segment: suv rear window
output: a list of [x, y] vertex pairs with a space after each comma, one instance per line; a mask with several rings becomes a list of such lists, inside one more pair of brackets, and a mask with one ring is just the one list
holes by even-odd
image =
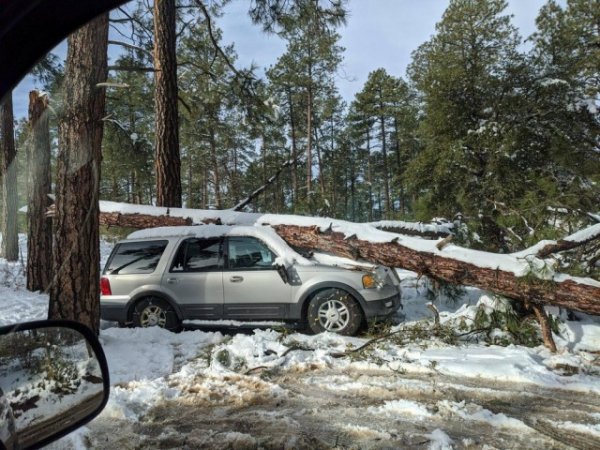
[[104, 274], [149, 274], [154, 272], [163, 253], [167, 245], [168, 241], [163, 240], [159, 241], [151, 241], [122, 243], [117, 245], [110, 257], [104, 270]]

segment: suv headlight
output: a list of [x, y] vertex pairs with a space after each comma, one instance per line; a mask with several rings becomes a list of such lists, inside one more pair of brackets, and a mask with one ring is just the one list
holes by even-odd
[[362, 280], [363, 287], [367, 289], [380, 287], [379, 286], [380, 284], [374, 274], [367, 274], [363, 275]]
[[376, 287], [377, 287], [377, 283], [375, 282], [375, 278], [372, 274], [368, 273], [369, 274], [363, 275], [363, 287], [366, 289], [370, 289]]

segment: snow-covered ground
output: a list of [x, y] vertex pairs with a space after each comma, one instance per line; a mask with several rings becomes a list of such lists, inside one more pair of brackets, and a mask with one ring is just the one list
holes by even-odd
[[[53, 448], [429, 448], [600, 448], [600, 318], [581, 315], [579, 321], [568, 321], [562, 316], [556, 341], [560, 351], [553, 355], [542, 346], [490, 345], [510, 341], [508, 333], [499, 329], [483, 334], [472, 328], [482, 311], [489, 313], [506, 309], [505, 303], [474, 289], [468, 289], [455, 300], [441, 294], [434, 302], [440, 312], [441, 329], [435, 333], [432, 313], [427, 307], [427, 284], [410, 273], [401, 271], [404, 308], [398, 316], [399, 324], [381, 331], [395, 333], [354, 353], [374, 336], [344, 337], [332, 334], [306, 335], [276, 326], [236, 332], [225, 324], [216, 331], [203, 331], [204, 324], [192, 324], [194, 328], [177, 334], [160, 329], [122, 329], [103, 322], [100, 338], [108, 359], [112, 388], [108, 405], [98, 418], [83, 428], [54, 444]], [[10, 264], [0, 259], [0, 325], [46, 317], [48, 299], [45, 294], [25, 291], [22, 263]], [[104, 241], [101, 247], [103, 260], [107, 258], [110, 245]]]

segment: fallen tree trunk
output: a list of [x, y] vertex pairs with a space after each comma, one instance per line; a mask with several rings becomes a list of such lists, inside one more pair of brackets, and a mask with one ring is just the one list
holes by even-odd
[[[314, 228], [284, 225], [277, 225], [273, 227], [280, 236], [290, 244], [298, 247], [315, 249], [355, 259], [364, 259], [388, 266], [401, 268], [413, 271], [419, 274], [450, 283], [476, 287], [526, 303], [551, 304], [591, 314], [600, 315], [600, 285], [584, 279], [570, 277], [560, 274], [551, 279], [543, 279], [532, 273], [526, 273], [521, 276], [507, 270], [485, 267], [450, 257], [443, 256], [443, 250], [438, 252], [419, 251], [402, 245], [402, 241], [386, 242], [370, 242], [353, 237], [347, 238], [340, 232], [323, 232]], [[491, 257], [499, 255], [487, 254]]]
[[[530, 305], [537, 304], [558, 306], [600, 316], [600, 282], [591, 279], [574, 277], [554, 272], [545, 261], [532, 254], [497, 254], [467, 249], [451, 244], [437, 248], [438, 242], [381, 231], [368, 224], [359, 224], [337, 220], [297, 216], [241, 213], [232, 211], [172, 209], [105, 202], [100, 202], [101, 223], [140, 228], [171, 224], [171, 220], [178, 218], [187, 224], [218, 223], [233, 225], [270, 225], [286, 241], [293, 246], [326, 252], [355, 259], [361, 259], [388, 266], [406, 269], [431, 278], [454, 284], [477, 287]], [[592, 229], [587, 235], [596, 233]], [[147, 216], [156, 217], [150, 221]]]
[[154, 216], [146, 214], [132, 214], [110, 213], [102, 213], [100, 216], [100, 225], [125, 227], [141, 229], [165, 226], [181, 226], [192, 225], [192, 221], [188, 218], [174, 217], [167, 215]]

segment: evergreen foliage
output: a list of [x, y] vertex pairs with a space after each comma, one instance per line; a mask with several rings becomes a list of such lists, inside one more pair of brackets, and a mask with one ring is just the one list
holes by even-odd
[[[198, 2], [177, 2], [178, 101], [183, 204], [195, 208], [230, 208], [265, 183], [269, 186], [246, 208], [253, 211], [323, 215], [357, 221], [386, 219], [429, 220], [435, 217], [462, 218], [460, 243], [495, 251], [515, 251], [541, 239], [561, 237], [586, 223], [588, 213], [598, 213], [600, 172], [598, 95], [600, 89], [599, 2], [586, 0], [548, 1], [538, 14], [536, 33], [524, 40], [513, 26], [504, 0], [451, 0], [432, 37], [414, 51], [406, 79], [375, 66], [355, 98], [346, 102], [338, 92], [336, 81], [344, 53], [338, 32], [348, 18], [348, 3], [341, 0], [252, 0], [249, 13], [253, 21], [286, 42], [286, 50], [270, 68], [239, 67], [234, 44], [224, 43], [218, 25], [225, 1], [212, 2], [203, 9]], [[139, 1], [112, 13], [111, 45], [120, 47], [119, 57], [111, 60], [103, 143], [101, 194], [102, 199], [147, 204], [155, 202], [152, 15], [148, 4]], [[34, 74], [51, 96], [51, 133], [56, 134], [55, 111], [61, 110], [63, 63], [52, 54], [35, 67]], [[573, 252], [558, 263], [580, 273], [595, 274], [598, 249], [594, 247], [585, 255]], [[17, 128], [17, 148], [26, 146], [28, 130], [20, 124]], [[268, 181], [288, 160], [292, 162], [276, 181]], [[575, 267], [581, 257], [589, 261], [585, 267]], [[24, 179], [19, 179], [19, 192], [26, 192]]]

